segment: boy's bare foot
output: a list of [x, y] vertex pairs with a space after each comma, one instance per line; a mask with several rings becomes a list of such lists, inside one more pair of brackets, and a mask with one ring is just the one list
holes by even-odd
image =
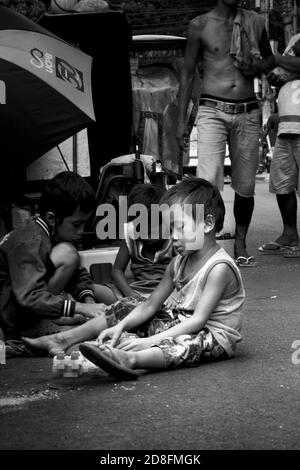
[[64, 351], [70, 346], [66, 340], [64, 336], [63, 331], [52, 335], [42, 336], [38, 338], [30, 338], [22, 337], [23, 342], [30, 348], [44, 350], [48, 351], [51, 356], [55, 356], [60, 352]]

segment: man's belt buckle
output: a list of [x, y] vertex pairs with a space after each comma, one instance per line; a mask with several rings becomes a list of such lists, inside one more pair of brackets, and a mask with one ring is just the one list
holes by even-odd
[[239, 112], [238, 107], [236, 104], [224, 103], [224, 112], [230, 114], [234, 114]]

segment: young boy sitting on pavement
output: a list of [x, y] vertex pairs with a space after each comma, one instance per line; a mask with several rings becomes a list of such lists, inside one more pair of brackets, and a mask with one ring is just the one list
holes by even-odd
[[15, 229], [4, 237], [0, 245], [0, 324], [6, 340], [17, 339], [23, 334], [37, 336], [58, 331], [64, 325], [84, 322], [104, 311], [105, 305], [95, 303], [94, 287], [89, 274], [79, 263], [79, 255], [74, 244], [81, 238], [85, 223], [95, 209], [96, 203], [95, 195], [88, 183], [80, 176], [71, 172], [61, 172], [47, 183], [40, 200], [40, 216], [31, 217], [22, 227]]
[[[169, 189], [160, 203], [172, 209], [165, 213], [171, 215], [171, 235], [174, 246], [178, 254], [170, 263], [161, 282], [148, 299], [125, 316], [118, 315], [113, 307], [105, 312], [99, 317], [69, 331], [34, 339], [23, 338], [24, 342], [31, 347], [47, 350], [52, 356], [74, 344], [94, 338], [99, 335], [96, 343], [85, 343], [78, 346], [84, 356], [117, 379], [124, 380], [137, 379], [136, 369], [158, 370], [197, 365], [205, 361], [218, 360], [232, 357], [241, 338], [242, 311], [245, 295], [241, 277], [239, 271], [231, 257], [216, 242], [216, 233], [222, 229], [225, 211], [224, 204], [218, 189], [208, 182], [198, 177], [181, 182]], [[204, 218], [199, 216], [198, 205], [204, 205]]]
[[[166, 268], [170, 261], [173, 255], [173, 249], [171, 240], [162, 239], [159, 235], [153, 239], [149, 229], [148, 238], [143, 238], [140, 233], [135, 233], [135, 229], [134, 216], [127, 217], [134, 220], [124, 224], [124, 238], [121, 243], [112, 271], [112, 277], [114, 281], [114, 286], [104, 285], [96, 285], [97, 296], [106, 304], [112, 304], [122, 297], [129, 297], [140, 301], [151, 294], [154, 289], [159, 283], [163, 276]], [[137, 184], [132, 189], [128, 196], [128, 206], [129, 208], [137, 204], [148, 213], [148, 227], [150, 227], [151, 211], [151, 205], [158, 204], [165, 191], [163, 187], [153, 184]], [[133, 276], [133, 280], [129, 280], [125, 274], [128, 263], [130, 263], [130, 268]], [[138, 212], [138, 206], [134, 206]]]

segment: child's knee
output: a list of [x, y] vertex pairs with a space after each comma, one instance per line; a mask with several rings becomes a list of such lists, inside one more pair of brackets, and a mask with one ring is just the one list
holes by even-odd
[[75, 247], [70, 243], [62, 242], [54, 246], [50, 254], [50, 258], [56, 267], [62, 266], [63, 265], [67, 267], [72, 267], [76, 268], [79, 264], [80, 259], [79, 254]]

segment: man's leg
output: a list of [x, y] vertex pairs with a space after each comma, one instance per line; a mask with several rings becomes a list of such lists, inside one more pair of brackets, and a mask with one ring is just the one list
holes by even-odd
[[276, 239], [276, 242], [282, 245], [292, 246], [299, 244], [299, 237], [297, 229], [297, 198], [294, 191], [288, 194], [277, 194], [276, 196], [279, 209], [282, 217], [283, 225], [283, 231], [281, 236]]
[[22, 338], [25, 344], [26, 344], [30, 347], [38, 349], [47, 350], [49, 354], [53, 356], [62, 351], [64, 351], [75, 344], [94, 339], [107, 327], [107, 323], [105, 314], [102, 315], [90, 320], [83, 324], [69, 330], [51, 335], [43, 336], [34, 339], [28, 338]]
[[278, 136], [275, 143], [274, 155], [271, 163], [270, 178], [270, 192], [275, 193], [279, 209], [282, 217], [283, 225], [283, 233], [275, 240], [279, 245], [294, 246], [299, 244], [299, 236], [297, 230], [297, 197], [295, 191], [299, 186], [299, 172], [298, 168], [299, 162], [300, 138], [296, 136]]
[[198, 161], [197, 176], [207, 180], [218, 187], [221, 191], [223, 189], [224, 181], [224, 162], [227, 138], [226, 117], [225, 113], [222, 112], [210, 107], [201, 105], [199, 108], [197, 126], [197, 151]]
[[261, 126], [261, 114], [258, 108], [248, 113], [242, 113], [234, 116], [233, 124], [230, 132], [229, 145], [231, 164], [231, 174], [232, 186], [235, 192], [234, 209], [234, 214], [236, 225], [236, 229], [234, 249], [234, 254], [235, 258], [242, 257], [249, 258], [249, 254], [246, 248], [246, 237], [252, 217], [254, 206], [254, 201], [255, 179], [258, 166], [259, 156], [259, 137]]
[[235, 193], [234, 206], [234, 215], [236, 223], [235, 235], [234, 254], [235, 259], [241, 256], [248, 258], [249, 255], [246, 249], [246, 237], [251, 220], [253, 212], [254, 206], [254, 197], [245, 197], [238, 195], [240, 194]]

